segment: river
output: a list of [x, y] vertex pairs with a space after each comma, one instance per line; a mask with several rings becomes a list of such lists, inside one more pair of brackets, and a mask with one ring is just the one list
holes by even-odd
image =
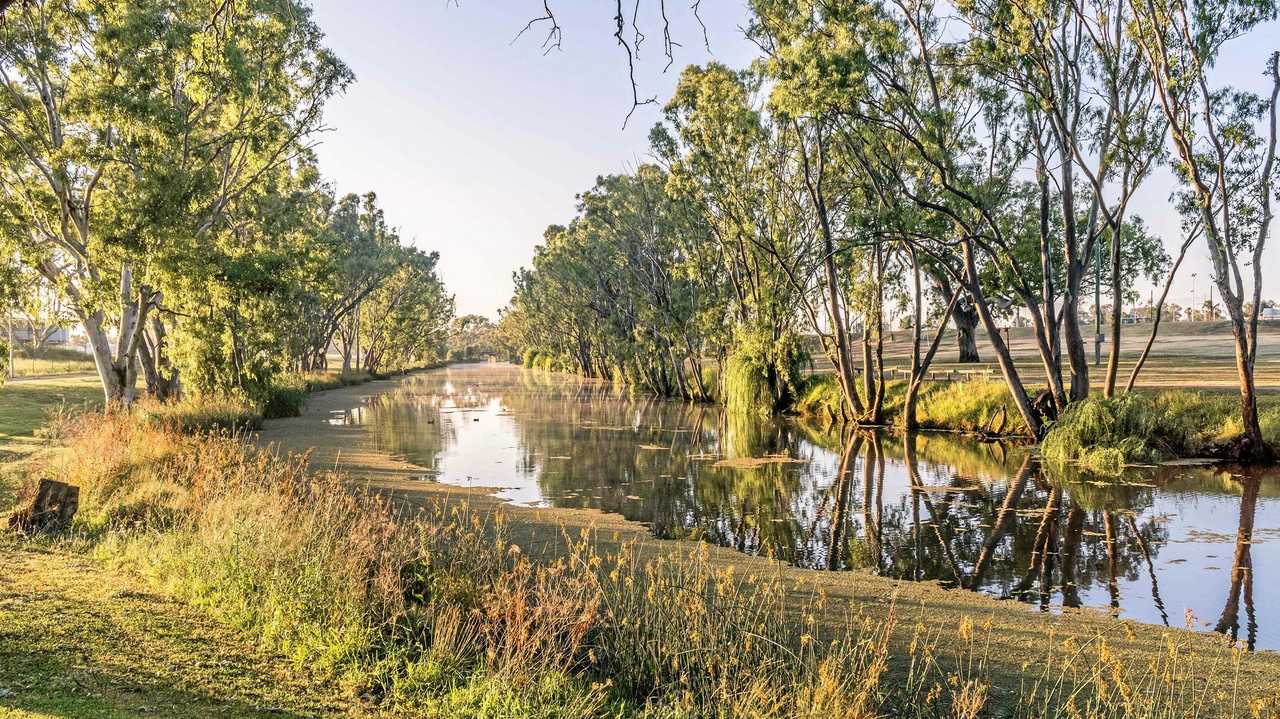
[[958, 591], [981, 591], [1044, 611], [1099, 611], [1138, 621], [1221, 632], [1251, 649], [1280, 650], [1280, 602], [1264, 591], [1280, 578], [1280, 472], [1206, 466], [1168, 466], [1132, 470], [1117, 480], [1040, 467], [1032, 452], [1015, 444], [987, 443], [944, 433], [838, 432], [801, 421], [727, 417], [718, 407], [631, 395], [611, 384], [499, 364], [459, 365], [412, 376], [393, 391], [352, 410], [334, 413], [331, 422], [367, 426], [382, 449], [429, 469], [431, 480], [492, 488], [505, 501], [525, 505], [600, 509], [645, 524], [657, 537], [699, 539], [820, 571], [869, 571], [896, 578], [939, 582]]

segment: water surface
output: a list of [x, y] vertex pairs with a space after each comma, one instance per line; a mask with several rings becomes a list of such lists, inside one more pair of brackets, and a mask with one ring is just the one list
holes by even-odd
[[769, 555], [814, 570], [865, 570], [896, 578], [938, 581], [957, 590], [979, 591], [1049, 611], [1082, 608], [1147, 622], [1222, 632], [1252, 649], [1280, 649], [1280, 602], [1265, 591], [1280, 575], [1280, 473], [1200, 466], [1164, 467], [1132, 472], [1120, 480], [1043, 471], [1023, 447], [962, 439], [953, 435], [833, 432], [801, 422], [730, 418], [715, 407], [631, 395], [605, 383], [500, 364], [454, 366], [411, 377], [397, 391], [334, 417], [332, 421], [369, 426], [382, 448], [430, 469], [434, 480], [453, 484], [499, 487], [498, 496], [517, 504], [600, 509], [643, 523], [658, 537], [700, 539], [751, 554]]

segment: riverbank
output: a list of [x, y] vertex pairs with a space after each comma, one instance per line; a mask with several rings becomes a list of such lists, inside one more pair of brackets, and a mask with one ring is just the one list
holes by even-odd
[[825, 711], [863, 709], [857, 716], [1053, 716], [1066, 715], [1063, 687], [1084, 685], [1088, 717], [1249, 715], [1249, 699], [1273, 703], [1280, 658], [1273, 654], [1244, 655], [1227, 649], [1219, 638], [1119, 621], [1092, 612], [1046, 615], [977, 595], [853, 572], [811, 572], [695, 542], [654, 540], [644, 526], [596, 511], [506, 507], [482, 489], [451, 487], [422, 480], [431, 471], [387, 454], [374, 433], [343, 418], [400, 382], [380, 381], [314, 395], [301, 417], [267, 422], [258, 442], [309, 454], [312, 473], [339, 469], [344, 485], [298, 473], [295, 464], [228, 444], [124, 425], [105, 428], [115, 453], [102, 451], [99, 421], [73, 445], [81, 460], [49, 467], [86, 487], [80, 535], [99, 561], [128, 569], [142, 591], [173, 597], [256, 635], [300, 664], [330, 667], [347, 693], [381, 707], [458, 716], [703, 716], [707, 710], [757, 716], [809, 716], [796, 707]]
[[945, 652], [956, 652], [960, 626], [991, 622], [984, 635], [984, 669], [995, 680], [998, 700], [1004, 704], [1045, 669], [1047, 658], [1066, 647], [1090, 657], [1101, 641], [1130, 667], [1147, 666], [1169, 653], [1171, 643], [1185, 647], [1191, 665], [1220, 667], [1220, 672], [1196, 672], [1185, 678], [1187, 688], [1245, 696], [1268, 695], [1280, 673], [1280, 657], [1268, 652], [1245, 656], [1227, 672], [1226, 668], [1237, 657], [1216, 637], [1120, 621], [1089, 610], [1069, 611], [1066, 615], [1038, 614], [1025, 607], [967, 592], [947, 591], [931, 584], [896, 581], [858, 572], [830, 573], [798, 570], [777, 562], [691, 542], [654, 540], [646, 528], [617, 516], [586, 510], [531, 508], [506, 506], [483, 489], [442, 485], [421, 479], [431, 471], [382, 452], [377, 437], [365, 428], [331, 421], [397, 384], [388, 382], [326, 394], [300, 418], [267, 423], [259, 441], [296, 451], [314, 447], [313, 464], [334, 467], [411, 507], [426, 507], [443, 502], [485, 517], [504, 517], [510, 535], [525, 555], [551, 561], [569, 551], [567, 539], [585, 535], [605, 555], [630, 542], [643, 558], [679, 561], [694, 552], [719, 570], [741, 576], [778, 577], [797, 606], [821, 596], [823, 609], [813, 615], [814, 631], [830, 637], [843, 629], [850, 610], [882, 622], [892, 615], [899, 621], [893, 645], [906, 653], [917, 622], [942, 639]]

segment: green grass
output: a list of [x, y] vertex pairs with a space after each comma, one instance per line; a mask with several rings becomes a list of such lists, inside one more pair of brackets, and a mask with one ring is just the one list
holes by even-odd
[[[972, 380], [953, 382], [927, 382], [922, 385], [917, 404], [917, 420], [920, 428], [966, 432], [990, 432], [1001, 435], [1024, 436], [1029, 433], [1017, 407], [1003, 382], [994, 380]], [[842, 416], [841, 406], [843, 401], [837, 381], [833, 374], [814, 374], [807, 377], [792, 411], [803, 416], [817, 417], [829, 422], [836, 421]], [[885, 387], [884, 412], [886, 424], [900, 424], [907, 382], [900, 380], [888, 380]]]
[[0, 445], [16, 441], [27, 441], [35, 439], [36, 431], [47, 423], [50, 413], [58, 411], [63, 405], [72, 409], [101, 408], [103, 401], [103, 393], [97, 377], [84, 378], [56, 378], [13, 382], [0, 386]]
[[52, 547], [0, 537], [0, 577], [22, 577], [21, 581], [0, 583], [0, 717], [7, 719], [44, 719], [50, 717], [303, 717], [347, 715], [341, 693], [312, 674], [255, 647], [253, 642], [203, 613], [141, 586], [134, 576], [106, 569], [66, 548]]
[[[1169, 390], [1155, 393], [1136, 392], [1109, 399], [1097, 396], [1072, 404], [1051, 427], [1041, 446], [1043, 458], [1058, 464], [1070, 463], [1099, 474], [1119, 474], [1128, 464], [1156, 462], [1173, 458], [1211, 455], [1242, 432], [1239, 400], [1227, 394], [1185, 390]], [[1265, 440], [1274, 446], [1280, 446], [1280, 400], [1263, 397], [1259, 404], [1260, 422]]]
[[20, 377], [83, 373], [94, 372], [96, 368], [92, 355], [74, 350], [55, 347], [47, 347], [35, 353], [31, 353], [20, 347], [13, 357], [12, 370], [14, 375]]

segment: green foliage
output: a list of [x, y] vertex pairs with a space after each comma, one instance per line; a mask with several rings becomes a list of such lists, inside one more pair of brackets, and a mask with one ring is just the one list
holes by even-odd
[[525, 349], [525, 366], [540, 366], [528, 353], [554, 357], [557, 368], [603, 379], [621, 378], [625, 383], [655, 394], [698, 399], [695, 376], [706, 352], [722, 342], [724, 319], [722, 304], [727, 288], [710, 263], [707, 226], [691, 204], [666, 192], [668, 175], [656, 165], [643, 165], [630, 175], [600, 177], [594, 187], [581, 195], [579, 213], [568, 226], [549, 226], [530, 266], [515, 273], [515, 294], [499, 325], [504, 343]]
[[[1049, 461], [1061, 464], [1074, 463], [1101, 474], [1119, 474], [1126, 464], [1155, 462], [1172, 458], [1201, 456], [1214, 453], [1217, 447], [1240, 435], [1239, 401], [1225, 394], [1185, 390], [1170, 390], [1157, 393], [1131, 392], [1109, 399], [1094, 396], [1070, 405], [1053, 425], [1042, 443], [1042, 455]], [[1275, 443], [1280, 437], [1280, 403], [1265, 400], [1259, 408], [1266, 441]]]
[[810, 360], [797, 337], [792, 335], [779, 339], [774, 339], [761, 332], [740, 331], [736, 338], [735, 346], [725, 362], [725, 370], [721, 388], [727, 410], [730, 414], [774, 413], [790, 405], [799, 392], [803, 382], [802, 374]]
[[[291, 201], [293, 173], [307, 174], [309, 137], [321, 127], [324, 102], [350, 82], [351, 72], [322, 45], [322, 35], [305, 5], [292, 1], [258, 4], [165, 3], [157, 1], [85, 3], [54, 0], [7, 15], [0, 28], [6, 91], [0, 98], [0, 183], [11, 190], [0, 195], [0, 254], [16, 254], [27, 269], [41, 274], [66, 307], [83, 319], [99, 363], [115, 371], [102, 373], [105, 394], [113, 401], [128, 401], [138, 362], [167, 373], [183, 354], [169, 344], [196, 337], [190, 356], [204, 362], [226, 357], [231, 368], [193, 374], [196, 389], [251, 388], [273, 369], [260, 349], [281, 350], [265, 309], [280, 301], [281, 267], [312, 254], [298, 251], [298, 236], [277, 220]], [[153, 352], [141, 352], [129, 336], [108, 337], [108, 330], [137, 325], [149, 335]]]
[[286, 375], [275, 379], [265, 392], [259, 401], [264, 419], [273, 419], [300, 416], [304, 407], [308, 392], [308, 384], [304, 378], [294, 375]]

